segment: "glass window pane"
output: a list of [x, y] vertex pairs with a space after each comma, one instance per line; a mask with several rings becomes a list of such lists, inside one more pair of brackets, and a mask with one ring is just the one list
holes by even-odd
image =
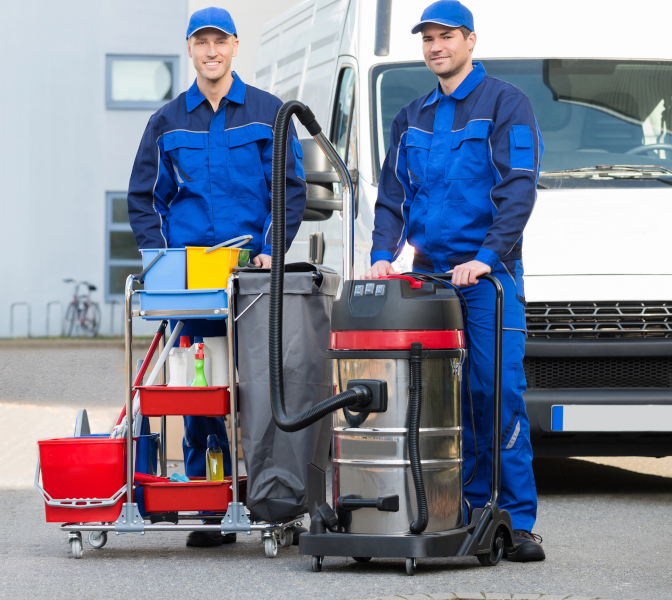
[[346, 151], [347, 135], [350, 113], [354, 91], [354, 70], [350, 68], [346, 68], [342, 72], [336, 106], [334, 126], [332, 132], [332, 142], [343, 160], [347, 161]]
[[128, 207], [127, 198], [116, 197], [112, 199], [112, 223], [126, 223], [130, 224], [128, 213]]
[[110, 251], [109, 255], [110, 259], [130, 259], [132, 260], [141, 258], [133, 233], [130, 231], [112, 231], [110, 234]]
[[148, 101], [153, 102], [172, 99], [172, 92], [173, 70], [171, 62], [160, 60], [113, 60], [111, 70], [111, 100], [115, 102], [142, 101]]
[[[137, 274], [142, 271], [142, 267], [140, 264], [135, 266], [109, 266], [109, 295], [124, 295], [126, 279], [131, 274]], [[138, 286], [136, 282], [133, 289], [142, 289], [142, 286]]]

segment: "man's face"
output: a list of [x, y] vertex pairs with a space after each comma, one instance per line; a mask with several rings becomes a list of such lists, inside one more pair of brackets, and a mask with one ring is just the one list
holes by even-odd
[[431, 23], [424, 26], [422, 32], [424, 59], [429, 69], [440, 78], [447, 78], [461, 71], [467, 63], [471, 64], [471, 54], [476, 42], [476, 34], [472, 32], [465, 40], [461, 29]]
[[188, 52], [196, 70], [203, 78], [212, 81], [218, 81], [228, 73], [231, 66], [232, 58], [237, 55], [238, 45], [238, 39], [234, 36], [213, 28], [205, 28], [197, 32], [188, 39]]

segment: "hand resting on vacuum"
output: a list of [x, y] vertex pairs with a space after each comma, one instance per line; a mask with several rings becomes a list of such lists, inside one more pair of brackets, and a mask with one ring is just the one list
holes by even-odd
[[270, 256], [263, 254], [258, 254], [253, 260], [255, 267], [267, 269], [271, 267], [272, 260]]
[[447, 273], [453, 273], [452, 282], [455, 285], [465, 287], [478, 284], [478, 276], [491, 273], [491, 268], [486, 264], [475, 260], [473, 260], [457, 266], [452, 270]]
[[390, 262], [384, 260], [380, 260], [373, 264], [364, 275], [361, 276], [362, 279], [376, 279], [382, 276], [390, 274], [398, 274], [396, 270], [395, 271]]

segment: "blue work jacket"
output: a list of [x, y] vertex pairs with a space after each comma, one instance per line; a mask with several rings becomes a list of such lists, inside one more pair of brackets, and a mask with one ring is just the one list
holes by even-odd
[[514, 86], [487, 75], [481, 63], [474, 62], [473, 69], [452, 95], [443, 95], [440, 87], [404, 107], [395, 118], [392, 126], [390, 147], [382, 168], [376, 205], [371, 262], [395, 260], [407, 241], [415, 249], [414, 268], [425, 272], [447, 272], [457, 265], [475, 259], [494, 268], [501, 261], [507, 262], [522, 259], [522, 234], [536, 200], [536, 190], [543, 144], [530, 102], [523, 92]]
[[[271, 192], [273, 127], [281, 102], [277, 97], [247, 85], [234, 73], [234, 81], [228, 94], [222, 99], [216, 113], [194, 82], [189, 90], [164, 106], [151, 117], [144, 133], [135, 161], [129, 185], [128, 198], [129, 218], [139, 249], [190, 246], [211, 246], [245, 234], [253, 235], [253, 241], [245, 246], [254, 256], [260, 253], [271, 255]], [[300, 226], [306, 202], [306, 189], [301, 147], [293, 124], [290, 128], [286, 173], [286, 241], [289, 248]]]

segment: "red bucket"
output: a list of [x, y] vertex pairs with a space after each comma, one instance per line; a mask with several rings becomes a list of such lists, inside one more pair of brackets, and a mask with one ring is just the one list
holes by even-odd
[[46, 522], [114, 522], [118, 517], [126, 497], [124, 492], [113, 505], [105, 506], [91, 500], [110, 500], [125, 486], [126, 440], [122, 439], [94, 438], [64, 438], [38, 441], [42, 474], [42, 487], [52, 502], [58, 501], [56, 505], [51, 506], [45, 502]]

